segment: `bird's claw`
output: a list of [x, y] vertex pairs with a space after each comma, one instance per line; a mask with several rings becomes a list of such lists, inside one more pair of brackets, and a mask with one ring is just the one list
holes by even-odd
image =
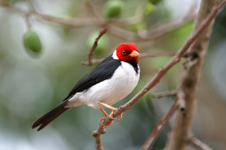
[[[105, 116], [105, 117], [99, 119], [100, 124], [104, 126], [104, 128], [106, 128], [110, 126], [112, 123], [113, 125], [113, 121], [112, 121], [107, 125], [102, 124], [102, 121], [106, 119], [108, 117], [113, 120], [117, 118], [118, 117], [113, 117], [114, 112], [118, 109], [115, 109], [114, 111], [113, 109], [109, 116]], [[119, 117], [119, 120], [117, 121], [120, 121], [122, 117], [122, 113], [123, 114], [122, 112]]]
[[119, 116], [118, 122], [119, 121], [123, 118], [122, 117], [123, 113], [122, 112]]
[[[115, 109], [114, 111], [113, 109], [109, 116], [110, 119], [114, 119], [113, 120], [117, 118], [118, 117], [113, 117], [114, 112], [118, 109]], [[119, 122], [122, 118], [122, 114], [123, 114], [122, 112], [119, 116], [119, 120], [118, 120]]]
[[106, 128], [110, 126], [112, 123], [113, 125], [113, 121], [112, 121], [107, 125], [102, 124], [102, 121], [106, 119], [108, 116], [106, 116], [104, 117], [99, 119], [99, 123], [105, 127], [103, 128]]

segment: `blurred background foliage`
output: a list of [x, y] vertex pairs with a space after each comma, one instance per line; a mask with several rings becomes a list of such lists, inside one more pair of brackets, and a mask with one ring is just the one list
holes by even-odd
[[[30, 15], [28, 22], [24, 16], [3, 5], [0, 9], [0, 131], [0, 150], [7, 150], [84, 150], [94, 149], [94, 140], [90, 133], [98, 128], [99, 118], [104, 117], [100, 110], [95, 110], [86, 106], [81, 106], [70, 109], [41, 131], [32, 130], [31, 126], [37, 119], [60, 103], [67, 95], [78, 80], [91, 70], [94, 66], [81, 65], [81, 61], [87, 61], [87, 55], [97, 35], [102, 27], [92, 24], [79, 27], [68, 26], [44, 20]], [[211, 37], [198, 98], [198, 103], [193, 130], [195, 136], [215, 149], [220, 150], [226, 149], [226, 134], [225, 129], [226, 121], [225, 117], [226, 111], [226, 58], [225, 44], [226, 32], [226, 8], [218, 14]], [[152, 93], [175, 90], [180, 82], [183, 69], [182, 62], [173, 67], [164, 77], [159, 84], [135, 104], [133, 108], [125, 112], [120, 122], [115, 121], [107, 130], [107, 134], [102, 136], [104, 146], [111, 150], [137, 150], [144, 142], [157, 122], [170, 108], [176, 97], [171, 97], [156, 99], [151, 98]], [[92, 0], [90, 2], [98, 13], [111, 23], [119, 19], [125, 19], [134, 16], [138, 7], [144, 11], [142, 21], [122, 28], [137, 34], [147, 30], [151, 30], [165, 23], [183, 19], [191, 11], [190, 7], [197, 7], [192, 11], [196, 12], [200, 1], [192, 0], [143, 0], [139, 1], [133, 0], [116, 1], [116, 8], [108, 8], [110, 0]], [[170, 31], [159, 39], [130, 41], [108, 33], [104, 34], [93, 57], [98, 58], [104, 58], [111, 54], [120, 43], [131, 42], [137, 45], [141, 53], [175, 52], [181, 47], [192, 30], [193, 24], [192, 20]], [[22, 0], [4, 0], [11, 6], [27, 10], [35, 9], [38, 13], [70, 19], [77, 18], [89, 17], [85, 5], [85, 1], [79, 0], [32, 0], [28, 1]], [[149, 57], [140, 60], [141, 76], [139, 84], [133, 92], [123, 100], [113, 106], [117, 107], [122, 105], [136, 94], [151, 78], [155, 73], [169, 61], [171, 57]], [[24, 46], [24, 35], [32, 29], [39, 37], [41, 46], [35, 51]], [[154, 146], [157, 150], [163, 149], [167, 139], [167, 134], [170, 130], [171, 121], [160, 135]], [[108, 11], [113, 9], [114, 13]]]

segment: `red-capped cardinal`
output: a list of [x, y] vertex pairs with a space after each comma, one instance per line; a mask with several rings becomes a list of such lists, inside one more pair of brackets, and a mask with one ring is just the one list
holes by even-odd
[[32, 126], [33, 129], [39, 126], [38, 131], [42, 129], [58, 116], [69, 108], [74, 107], [85, 104], [96, 109], [100, 109], [105, 116], [99, 120], [100, 122], [105, 119], [108, 115], [102, 108], [106, 107], [112, 110], [112, 111], [109, 117], [113, 119], [113, 112], [118, 109], [110, 106], [121, 100], [134, 90], [139, 80], [140, 72], [138, 62], [138, 58], [139, 54], [136, 45], [129, 43], [123, 43], [117, 47], [113, 54], [108, 57], [98, 64], [92, 71], [87, 74], [79, 81], [77, 83], [60, 105], [59, 105], [43, 116], [36, 121]]

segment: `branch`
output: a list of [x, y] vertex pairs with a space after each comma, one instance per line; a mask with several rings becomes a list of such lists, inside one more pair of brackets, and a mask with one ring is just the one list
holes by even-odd
[[[216, 16], [219, 8], [215, 8], [202, 22], [197, 30], [192, 34], [190, 36], [187, 40], [183, 47], [182, 47], [170, 61], [166, 66], [159, 70], [153, 78], [147, 83], [143, 89], [139, 92], [129, 101], [125, 104], [121, 106], [114, 112], [113, 117], [115, 118], [119, 116], [122, 113], [129, 109], [145, 94], [152, 88], [157, 84], [159, 83], [160, 79], [164, 76], [167, 71], [180, 61], [182, 57], [193, 42], [197, 39], [200, 34], [212, 21]], [[100, 137], [100, 135], [103, 130], [103, 126], [106, 126], [114, 119], [110, 119], [108, 116], [106, 119], [102, 121], [102, 124], [100, 124], [96, 132]]]
[[177, 94], [177, 91], [175, 90], [173, 91], [169, 91], [161, 93], [152, 94], [151, 97], [155, 98], [159, 98], [166, 97], [173, 96]]
[[179, 89], [178, 91], [174, 91], [162, 93], [156, 96], [161, 97], [169, 96], [176, 95], [177, 95], [177, 99], [174, 103], [173, 105], [165, 116], [157, 123], [153, 129], [151, 134], [149, 136], [146, 141], [143, 145], [141, 149], [142, 150], [147, 150], [151, 148], [151, 147], [154, 143], [160, 133], [165, 126], [169, 121], [172, 116], [179, 107], [179, 109], [185, 116], [185, 104], [183, 94]]
[[102, 35], [106, 33], [107, 28], [103, 28], [100, 32], [97, 38], [96, 38], [94, 43], [88, 55], [88, 64], [86, 65], [92, 65], [93, 64], [91, 59], [95, 49], [97, 47], [98, 43], [98, 41]]
[[187, 140], [187, 144], [195, 148], [197, 148], [201, 150], [214, 150], [207, 145], [196, 138], [194, 137], [192, 137]]
[[178, 99], [177, 99], [172, 106], [168, 112], [155, 126], [152, 131], [152, 132], [147, 139], [143, 145], [141, 149], [142, 150], [149, 150], [154, 143], [157, 138], [159, 134], [165, 126], [169, 121], [170, 119], [177, 109], [179, 105], [179, 103]]
[[189, 62], [184, 72], [182, 81], [179, 89], [181, 102], [182, 104], [186, 105], [186, 115], [181, 115], [181, 113], [177, 114], [175, 121], [168, 139], [167, 144], [165, 149], [169, 150], [174, 149], [185, 150], [187, 146], [186, 138], [191, 137], [192, 132], [192, 128], [197, 101], [197, 96], [199, 84], [201, 79], [202, 69], [204, 64], [205, 56], [212, 28], [213, 22], [212, 20], [216, 17], [219, 9], [223, 6], [225, 2], [223, 4], [216, 6], [216, 4], [220, 1], [216, 0], [206, 1], [207, 0], [202, 0], [199, 12], [195, 22], [195, 27], [192, 34], [196, 34], [200, 27], [201, 26], [205, 25], [206, 27], [205, 31], [199, 34], [199, 36], [196, 41], [189, 50], [188, 53], [191, 55], [187, 57]]
[[97, 133], [99, 132], [95, 131], [92, 133], [92, 135], [95, 139], [95, 146], [97, 150], [105, 150], [105, 149], [102, 145], [101, 138], [101, 134], [105, 134], [106, 132], [106, 130], [102, 127], [104, 126], [99, 126], [99, 128], [102, 128], [101, 132]]

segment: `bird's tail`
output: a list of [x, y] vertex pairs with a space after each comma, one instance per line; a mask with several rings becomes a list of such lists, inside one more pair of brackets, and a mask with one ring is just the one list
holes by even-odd
[[50, 111], [40, 118], [32, 125], [32, 129], [38, 127], [38, 126], [40, 127], [36, 130], [39, 131], [49, 124], [52, 121], [61, 114], [69, 108], [65, 108], [65, 105], [66, 107], [68, 101], [66, 100], [64, 101], [59, 105]]

